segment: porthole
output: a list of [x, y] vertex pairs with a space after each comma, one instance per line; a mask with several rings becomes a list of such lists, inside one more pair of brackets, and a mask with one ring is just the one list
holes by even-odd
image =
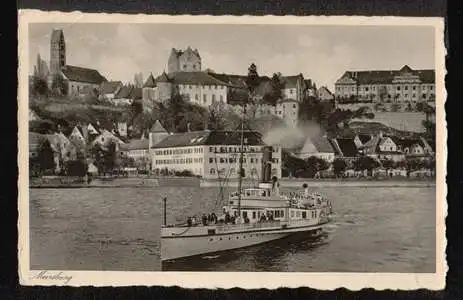
[[211, 237], [209, 241], [213, 241], [213, 239]]
[[221, 236], [219, 239], [222, 240]]

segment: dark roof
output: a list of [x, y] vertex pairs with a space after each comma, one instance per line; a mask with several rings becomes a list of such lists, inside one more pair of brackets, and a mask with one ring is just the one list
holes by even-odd
[[346, 157], [353, 157], [357, 156], [358, 152], [358, 150], [353, 139], [345, 138], [338, 138], [336, 140], [338, 144], [343, 156]]
[[122, 86], [115, 96], [113, 97], [116, 99], [133, 99], [133, 100], [142, 98], [142, 88], [139, 88], [132, 85], [128, 85], [130, 86]]
[[219, 80], [228, 84], [228, 85], [240, 88], [246, 88], [246, 76], [241, 75], [237, 75], [225, 74], [224, 73], [220, 74], [209, 72], [207, 74]]
[[284, 86], [284, 88], [296, 88], [298, 80], [303, 80], [301, 81], [305, 84], [303, 77], [301, 74], [297, 74], [299, 75], [287, 76], [282, 76], [281, 79]]
[[122, 82], [120, 81], [106, 81], [108, 82], [103, 82], [100, 87], [100, 93], [103, 94], [110, 94], [115, 93], [120, 86], [122, 86]]
[[100, 84], [106, 81], [107, 81], [105, 77], [100, 74], [97, 70], [80, 67], [67, 65], [62, 69], [62, 72], [66, 77], [68, 80], [72, 81], [89, 83], [96, 84]]
[[[176, 133], [166, 137], [157, 144], [152, 147], [155, 148], [160, 148], [183, 147], [189, 146], [210, 145], [240, 145], [240, 132], [234, 131], [196, 131], [194, 132]], [[261, 135], [256, 131], [244, 131], [245, 145], [264, 145]]]
[[399, 76], [404, 73], [411, 73], [419, 76], [420, 80], [424, 83], [435, 83], [435, 71], [431, 69], [419, 70], [413, 70], [406, 65], [400, 70], [383, 70], [361, 71], [349, 71], [345, 72], [342, 78], [347, 77], [356, 80], [358, 84], [391, 84], [395, 76]]
[[149, 146], [149, 140], [147, 139], [138, 139], [136, 140], [131, 140], [129, 143], [120, 145], [120, 150], [124, 151], [135, 150], [140, 150], [145, 149], [147, 150]]
[[358, 136], [359, 140], [363, 143], [361, 144], [364, 144], [370, 140], [371, 138], [371, 136], [366, 134], [358, 134]]
[[152, 88], [156, 87], [156, 83], [154, 78], [152, 74], [150, 74], [150, 75], [144, 84], [143, 88], [144, 87], [147, 87]]
[[169, 78], [169, 76], [164, 72], [159, 76], [155, 79], [156, 84], [157, 83], [167, 83], [171, 82], [171, 78]]
[[170, 78], [172, 83], [177, 84], [181, 84], [202, 85], [228, 85], [228, 83], [220, 80], [216, 78], [205, 72], [199, 71], [194, 72], [177, 72], [169, 74], [169, 78]]

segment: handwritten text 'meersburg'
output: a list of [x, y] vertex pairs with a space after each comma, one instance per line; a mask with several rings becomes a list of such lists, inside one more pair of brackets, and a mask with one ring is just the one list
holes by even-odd
[[54, 273], [47, 271], [42, 271], [36, 275], [32, 276], [31, 279], [47, 280], [56, 281], [63, 281], [64, 283], [65, 284], [69, 283], [72, 278], [72, 276], [62, 274], [64, 273], [62, 272]]

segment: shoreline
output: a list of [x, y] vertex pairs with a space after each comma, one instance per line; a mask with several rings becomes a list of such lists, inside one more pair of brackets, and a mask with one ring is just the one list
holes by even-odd
[[[188, 187], [211, 188], [218, 188], [225, 185], [230, 188], [237, 188], [238, 184], [238, 180], [230, 181], [224, 183], [217, 180], [208, 180], [196, 178], [181, 177], [161, 178], [163, 177], [151, 178], [116, 178], [112, 180], [103, 180], [97, 179], [89, 183], [61, 183], [57, 182], [43, 183], [33, 183], [29, 185], [29, 189], [42, 189], [93, 188], [142, 188], [165, 187]], [[436, 180], [412, 180], [408, 179], [404, 180], [395, 179], [377, 180], [356, 180], [350, 179], [346, 180], [324, 179], [298, 179], [300, 178], [290, 179], [284, 178], [279, 181], [281, 188], [300, 188], [304, 183], [309, 187], [362, 187], [367, 188], [382, 187], [380, 188], [388, 187], [392, 188], [397, 187], [436, 187]], [[243, 187], [252, 187], [256, 185], [256, 181], [245, 180], [241, 183]]]

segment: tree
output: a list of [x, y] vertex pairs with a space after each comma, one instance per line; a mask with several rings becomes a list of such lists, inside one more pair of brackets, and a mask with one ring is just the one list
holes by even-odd
[[38, 76], [33, 76], [32, 90], [32, 94], [36, 96], [44, 96], [48, 95], [48, 87], [47, 83], [45, 79]]
[[381, 161], [381, 164], [384, 169], [385, 169], [387, 174], [389, 174], [389, 170], [393, 168], [395, 164], [393, 160], [389, 159], [385, 159]]
[[344, 159], [338, 158], [336, 158], [333, 162], [332, 164], [334, 172], [334, 173], [336, 176], [337, 177], [341, 177], [345, 171], [347, 167], [347, 164]]
[[86, 175], [88, 166], [87, 165], [84, 160], [70, 160], [72, 161], [67, 161], [65, 165], [65, 173], [69, 176], [77, 176], [82, 177]]
[[378, 167], [379, 165], [379, 163], [373, 158], [369, 156], [361, 156], [356, 162], [355, 169], [358, 171], [362, 171], [367, 170], [369, 175], [371, 175], [372, 170]]
[[257, 71], [257, 67], [253, 62], [248, 69], [248, 75], [246, 79], [246, 84], [251, 95], [255, 93], [254, 92], [256, 88], [259, 84], [259, 76]]
[[143, 74], [141, 73], [136, 73], [134, 76], [134, 83], [135, 87], [140, 88], [144, 87], [143, 86]]
[[329, 163], [325, 160], [321, 158], [319, 158], [315, 156], [311, 156], [306, 160], [307, 164], [308, 167], [313, 169], [316, 172], [328, 169], [329, 167]]
[[282, 98], [282, 90], [284, 87], [284, 85], [281, 79], [281, 74], [274, 73], [271, 79], [270, 84], [271, 90], [270, 92], [265, 94], [263, 98], [264, 102], [271, 105], [276, 105], [277, 101]]
[[59, 75], [54, 75], [52, 81], [52, 87], [51, 85], [52, 90], [55, 94], [60, 96], [64, 96], [68, 95], [68, 85], [66, 81], [62, 76], [58, 74]]
[[44, 139], [40, 143], [37, 150], [37, 154], [35, 157], [31, 157], [29, 161], [30, 166], [29, 166], [32, 172], [30, 173], [36, 173], [40, 175], [47, 171], [54, 170], [55, 166], [54, 156], [54, 152], [48, 140]]

